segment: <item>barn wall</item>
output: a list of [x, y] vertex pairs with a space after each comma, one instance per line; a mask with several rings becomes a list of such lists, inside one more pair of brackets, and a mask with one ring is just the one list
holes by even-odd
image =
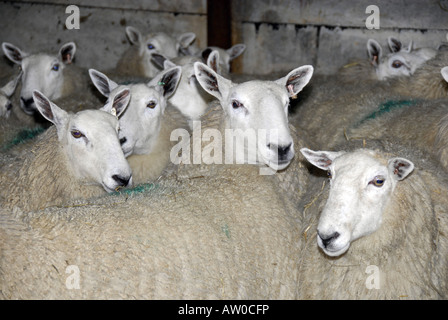
[[[412, 38], [416, 47], [430, 46], [435, 47], [444, 39], [448, 29], [448, 0], [410, 0], [404, 1], [372, 0], [314, 0], [230, 0], [232, 9], [232, 43], [244, 43], [248, 46], [245, 54], [234, 61], [232, 68], [233, 72], [264, 75], [287, 71], [299, 65], [312, 64], [318, 73], [335, 73], [339, 68], [353, 59], [366, 59], [366, 43], [369, 38], [375, 38], [386, 49], [387, 37], [392, 35], [397, 37], [407, 44]], [[56, 52], [64, 42], [75, 41], [78, 47], [76, 57], [78, 65], [105, 70], [113, 67], [120, 56], [130, 45], [124, 31], [125, 26], [134, 26], [143, 32], [162, 31], [176, 35], [187, 31], [196, 32], [198, 47], [207, 46], [207, 0], [185, 0], [153, 1], [129, 0], [125, 1], [111, 0], [37, 0], [0, 1], [0, 41], [8, 41], [28, 51], [46, 50]], [[81, 22], [79, 30], [68, 30], [64, 24], [69, 15], [64, 11], [70, 3], [80, 8]], [[366, 6], [376, 4], [380, 10], [380, 30], [368, 30], [365, 25], [367, 17]]]
[[[448, 0], [414, 0], [400, 1], [378, 0], [341, 0], [337, 1], [327, 0], [312, 1], [306, 0], [232, 0], [232, 11], [233, 17], [232, 30], [234, 43], [241, 42], [248, 44], [247, 52], [234, 65], [234, 71], [257, 74], [269, 74], [275, 71], [289, 69], [304, 64], [314, 64], [317, 72], [328, 74], [336, 72], [338, 68], [355, 59], [363, 59], [367, 58], [366, 45], [368, 38], [374, 38], [386, 49], [388, 35], [397, 37], [407, 44], [412, 38], [416, 47], [436, 47], [441, 41], [446, 40], [445, 36], [448, 31]], [[380, 30], [367, 30], [366, 21], [370, 14], [365, 13], [368, 5], [377, 5], [380, 11]]]

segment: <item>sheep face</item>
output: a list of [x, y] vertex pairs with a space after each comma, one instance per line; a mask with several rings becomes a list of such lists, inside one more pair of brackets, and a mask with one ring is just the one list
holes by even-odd
[[[147, 84], [140, 83], [129, 86], [132, 97], [126, 110], [119, 119], [120, 127], [119, 138], [125, 157], [127, 157], [132, 154], [149, 154], [152, 150], [157, 141], [161, 125], [161, 119], [166, 107], [167, 100], [175, 91], [181, 76], [181, 67], [173, 67], [162, 72]], [[89, 74], [94, 84], [100, 92], [110, 100], [119, 92], [125, 89], [125, 87], [116, 83], [103, 74], [93, 69], [89, 69]], [[103, 110], [110, 112], [113, 107], [112, 102], [103, 107]]]
[[[55, 105], [39, 92], [35, 91], [33, 95], [38, 109], [44, 117], [55, 124], [60, 142], [68, 160], [68, 166], [76, 177], [85, 184], [99, 184], [108, 192], [114, 192], [118, 188], [127, 186], [132, 184], [132, 176], [130, 167], [125, 158], [118, 139], [119, 126], [117, 117], [102, 110], [86, 110], [73, 114], [69, 114]], [[128, 103], [129, 90], [118, 93], [113, 103], [119, 116]]]
[[405, 178], [414, 168], [413, 163], [408, 160], [400, 158], [393, 158], [386, 160], [378, 156], [374, 151], [363, 149], [351, 153], [320, 151], [313, 151], [304, 148], [300, 150], [310, 163], [322, 169], [327, 170], [330, 177], [330, 190], [328, 199], [322, 211], [317, 229], [317, 244], [328, 256], [339, 256], [347, 251], [352, 241], [372, 233], [379, 229], [381, 225], [383, 213], [394, 190], [397, 182]]
[[12, 96], [21, 77], [22, 73], [21, 71], [20, 74], [15, 78], [17, 79], [12, 80], [5, 85], [4, 87], [0, 88], [0, 117], [8, 118], [10, 114], [11, 110], [13, 106], [9, 98]]
[[374, 68], [378, 79], [383, 80], [390, 78], [402, 76], [410, 76], [422, 65], [428, 60], [434, 58], [437, 51], [430, 48], [424, 48], [416, 50], [412, 50], [412, 41], [407, 48], [404, 48], [399, 40], [391, 38], [389, 38], [389, 43], [392, 53], [387, 55], [383, 55], [381, 46], [374, 39], [369, 39], [368, 44], [367, 43], [369, 57]]
[[214, 51], [217, 51], [219, 55], [219, 68], [218, 73], [221, 73], [221, 69], [225, 73], [229, 74], [230, 70], [230, 62], [235, 59], [239, 56], [245, 51], [246, 47], [244, 44], [237, 44], [228, 49], [224, 49], [217, 47], [209, 47], [202, 52], [202, 56], [204, 60], [208, 60], [209, 55]]
[[187, 33], [183, 34], [176, 39], [162, 32], [148, 34], [144, 36], [135, 28], [128, 26], [126, 29], [126, 33], [131, 43], [139, 47], [139, 53], [142, 63], [144, 74], [149, 77], [153, 77], [159, 69], [156, 66], [152, 61], [152, 54], [155, 53], [162, 54], [170, 59], [178, 56], [181, 48], [187, 47], [196, 37], [194, 33]]
[[194, 64], [196, 77], [203, 88], [218, 99], [224, 111], [226, 119], [226, 129], [243, 132], [250, 130], [255, 131], [256, 139], [247, 139], [248, 135], [236, 135], [236, 139], [245, 139], [239, 142], [248, 146], [247, 150], [252, 150], [256, 155], [246, 155], [252, 159], [257, 159], [258, 163], [267, 165], [276, 170], [282, 170], [288, 166], [294, 155], [293, 141], [289, 131], [288, 120], [288, 114], [289, 98], [301, 91], [311, 78], [313, 71], [312, 66], [304, 66], [291, 71], [287, 76], [276, 81], [251, 81], [240, 84], [235, 84], [218, 74], [203, 63], [198, 62]]
[[53, 100], [61, 97], [63, 89], [64, 77], [64, 69], [66, 65], [71, 63], [76, 49], [75, 43], [68, 43], [62, 46], [58, 55], [41, 54], [28, 54], [11, 44], [7, 43], [3, 43], [2, 47], [7, 57], [12, 61], [20, 65], [22, 69], [22, 86], [20, 96], [20, 103], [21, 107], [26, 114], [33, 115], [37, 111], [33, 98], [33, 91], [36, 90], [43, 93], [44, 95]]
[[120, 132], [119, 136], [123, 151], [126, 157], [132, 154], [145, 154], [150, 153], [156, 141], [160, 129], [162, 116], [166, 106], [166, 101], [162, 94], [154, 88], [149, 87], [144, 84], [139, 84], [131, 87], [131, 100], [127, 112], [124, 113], [120, 119]]

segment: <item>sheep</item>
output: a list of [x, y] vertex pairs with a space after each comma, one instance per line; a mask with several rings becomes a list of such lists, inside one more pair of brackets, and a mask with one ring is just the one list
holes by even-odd
[[126, 29], [126, 34], [132, 45], [128, 50], [127, 49], [117, 63], [114, 73], [123, 76], [132, 76], [145, 77], [151, 79], [161, 70], [151, 62], [151, 57], [152, 53], [157, 53], [162, 54], [169, 58], [178, 57], [180, 48], [186, 48], [195, 40], [196, 36], [194, 33], [190, 32], [184, 33], [177, 37], [176, 39], [163, 32], [151, 33], [145, 36], [144, 36], [134, 27], [128, 26]]
[[448, 95], [448, 82], [440, 74], [442, 68], [448, 65], [448, 45], [440, 48], [435, 58], [428, 61], [422, 66], [410, 77], [393, 79], [389, 81], [389, 86], [395, 94], [397, 94], [411, 98], [422, 99], [431, 99], [446, 98]]
[[10, 100], [10, 98], [13, 94], [15, 90], [20, 79], [22, 73], [20, 72], [18, 76], [17, 75], [14, 79], [10, 81], [0, 89], [0, 118], [9, 118], [11, 111], [11, 110], [13, 106]]
[[[203, 89], [197, 81], [194, 71], [194, 62], [201, 62], [200, 57], [188, 56], [183, 56], [171, 59], [168, 59], [162, 55], [157, 54], [153, 54], [153, 60], [162, 68], [171, 68], [177, 65], [182, 66], [182, 76], [176, 90], [169, 100], [169, 105], [171, 105], [178, 109], [188, 120], [190, 129], [193, 129], [193, 122], [199, 120], [206, 110], [213, 99], [213, 96], [204, 91]], [[213, 69], [214, 71], [219, 73], [217, 69], [219, 58], [219, 53], [216, 51], [210, 54], [207, 61], [207, 65]]]
[[[446, 299], [448, 295], [447, 249], [448, 205], [446, 197], [448, 186], [446, 175], [441, 175], [437, 165], [420, 152], [402, 147], [396, 142], [384, 142], [367, 140], [365, 148], [359, 149], [360, 145], [346, 145], [344, 150], [355, 148], [351, 151], [315, 151], [305, 148], [300, 150], [312, 165], [328, 172], [330, 183], [308, 203], [302, 226], [303, 234], [299, 266], [299, 299]], [[304, 196], [304, 204], [310, 199]]]
[[246, 48], [245, 44], [239, 43], [241, 44], [236, 44], [232, 46], [232, 47], [228, 49], [224, 49], [219, 47], [213, 46], [208, 47], [200, 53], [203, 59], [207, 61], [209, 56], [213, 51], [217, 51], [219, 55], [219, 62], [217, 70], [218, 73], [225, 76], [230, 76], [230, 62], [238, 57], [243, 54]]
[[[17, 206], [25, 210], [39, 209], [47, 206], [60, 204], [71, 199], [100, 195], [106, 192], [114, 192], [117, 188], [132, 185], [132, 173], [128, 163], [125, 158], [118, 139], [118, 121], [116, 117], [102, 110], [84, 110], [75, 114], [69, 113], [61, 109], [38, 91], [34, 91], [33, 96], [37, 107], [44, 117], [54, 124], [37, 138], [21, 156], [2, 163], [0, 186], [0, 191], [2, 206], [11, 207]], [[111, 103], [118, 117], [124, 110], [131, 96], [127, 88], [116, 94], [104, 108], [109, 109]]]
[[186, 119], [174, 110], [166, 110], [167, 101], [177, 88], [181, 74], [181, 67], [173, 67], [162, 72], [149, 83], [138, 83], [126, 85], [119, 85], [102, 73], [92, 69], [88, 70], [92, 81], [99, 91], [106, 97], [110, 98], [125, 87], [130, 88], [131, 98], [128, 107], [119, 119], [120, 128], [119, 138], [124, 154], [132, 168], [134, 184], [143, 183], [157, 179], [170, 161], [170, 150], [174, 143], [170, 141], [171, 132], [176, 129], [186, 127]]
[[[290, 196], [281, 191], [276, 176], [260, 175], [259, 166], [245, 164], [194, 164], [183, 161], [171, 171], [165, 173], [159, 180], [136, 191], [124, 188], [115, 196], [109, 195], [87, 200], [83, 199], [57, 207], [48, 207], [43, 210], [27, 213], [20, 210], [7, 211], [0, 208], [0, 249], [4, 253], [0, 263], [0, 293], [6, 298], [84, 298], [196, 299], [295, 299], [297, 291], [297, 257], [300, 248], [297, 244], [298, 227], [296, 211]], [[247, 108], [255, 118], [276, 118], [285, 113], [290, 95], [297, 94], [309, 80], [313, 70], [311, 66], [298, 68], [276, 82], [255, 81], [237, 85], [218, 75], [203, 63], [195, 63], [195, 72], [199, 82], [218, 96], [222, 105], [212, 105], [210, 111], [203, 115], [201, 125], [205, 128], [226, 128], [228, 124], [236, 124], [234, 118], [241, 110], [232, 111], [232, 102], [243, 104], [238, 108]], [[76, 284], [65, 270], [79, 270], [79, 290], [69, 290]], [[209, 142], [201, 139], [204, 153]], [[284, 117], [277, 127], [288, 125]], [[194, 149], [194, 141], [189, 140], [190, 148]], [[264, 112], [267, 105], [271, 108], [269, 113]], [[24, 259], [16, 259], [18, 251]], [[260, 92], [266, 99], [259, 99]], [[289, 171], [290, 166], [281, 173]]]
[[307, 133], [311, 144], [310, 147], [319, 149], [326, 148], [330, 148], [341, 143], [347, 139], [346, 132], [350, 128], [357, 125], [380, 110], [390, 108], [397, 108], [400, 106], [415, 103], [414, 100], [400, 95], [396, 95], [392, 92], [387, 84], [381, 81], [370, 82], [368, 81], [361, 81], [356, 86], [350, 83], [339, 82], [338, 74], [330, 77], [325, 77], [324, 81], [318, 82], [319, 77], [313, 78], [311, 85], [312, 92], [306, 96], [305, 94], [299, 99], [290, 120], [293, 125]]
[[[221, 76], [208, 66], [200, 62], [195, 62], [194, 67], [196, 78], [205, 91], [217, 98], [224, 114], [218, 116], [218, 124], [220, 132], [231, 131], [237, 143], [244, 147], [242, 152], [232, 153], [227, 160], [239, 162], [251, 162], [267, 166], [275, 170], [283, 170], [288, 166], [294, 155], [294, 148], [288, 125], [288, 114], [289, 98], [294, 96], [304, 88], [309, 81], [313, 73], [313, 67], [308, 65], [294, 69], [286, 76], [274, 81], [265, 81], [255, 80], [237, 84]], [[229, 148], [232, 144], [227, 140], [223, 145]], [[256, 134], [254, 139], [250, 139], [250, 133]]]
[[[40, 115], [37, 111], [33, 98], [33, 91], [38, 90], [53, 101], [76, 95], [82, 92], [85, 100], [86, 95], [89, 91], [87, 74], [83, 69], [76, 66], [72, 63], [76, 50], [76, 45], [72, 41], [62, 45], [57, 55], [42, 53], [32, 54], [28, 54], [12, 44], [4, 42], [2, 48], [6, 56], [13, 62], [21, 66], [23, 73], [21, 80], [20, 105], [22, 113], [18, 110], [15, 111], [19, 119], [24, 119], [24, 122], [34, 122], [34, 118], [28, 116]], [[77, 110], [68, 110], [64, 108], [68, 111], [79, 111]]]
[[295, 236], [298, 232], [293, 209], [287, 206], [280, 193], [276, 192], [277, 186], [259, 175], [256, 167], [245, 165], [215, 166], [212, 176], [188, 178], [175, 177], [162, 179], [141, 193], [111, 195], [28, 213], [18, 210], [10, 211], [0, 208], [0, 298], [8, 299], [294, 299], [297, 289], [297, 257], [299, 248]]
[[351, 62], [345, 65], [340, 69], [339, 73], [344, 76], [342, 80], [351, 82], [355, 82], [362, 78], [371, 81], [383, 81], [394, 78], [408, 77], [413, 74], [427, 62], [436, 56], [437, 50], [430, 48], [423, 48], [413, 49], [413, 42], [411, 41], [408, 47], [404, 47], [399, 39], [392, 37], [388, 37], [388, 43], [391, 53], [385, 55], [381, 46], [375, 39], [368, 39], [367, 46], [368, 60], [356, 61]]
[[[448, 115], [448, 99], [444, 99], [424, 101], [414, 100], [409, 100], [413, 103], [404, 104], [398, 108], [382, 111], [375, 113], [364, 121], [348, 129], [346, 133], [348, 139], [400, 139], [403, 144], [413, 148], [418, 148], [436, 157], [440, 163], [442, 167], [448, 170], [448, 145], [445, 143], [448, 138], [448, 134], [446, 130]], [[448, 67], [445, 67], [441, 72], [444, 77], [448, 80]], [[414, 126], [418, 123], [418, 128]]]

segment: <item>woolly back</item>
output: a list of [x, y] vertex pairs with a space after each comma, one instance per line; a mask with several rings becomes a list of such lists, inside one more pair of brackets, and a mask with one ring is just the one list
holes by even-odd
[[[2, 294], [6, 298], [84, 298], [107, 299], [122, 298], [153, 299], [295, 299], [298, 249], [294, 219], [290, 214], [291, 210], [273, 190], [275, 186], [263, 180], [257, 170], [247, 171], [248, 166], [235, 166], [231, 173], [222, 166], [214, 166], [215, 175], [183, 178], [175, 175], [156, 182], [157, 187], [137, 194], [123, 194], [76, 202], [62, 207], [53, 207], [34, 213], [16, 215], [19, 219], [8, 224], [0, 224], [1, 249], [4, 253], [0, 261]], [[80, 290], [66, 290], [67, 266], [77, 267], [80, 272]], [[15, 232], [23, 225], [27, 226], [25, 232]]]
[[30, 145], [30, 149], [24, 158], [15, 181], [11, 185], [11, 190], [7, 200], [8, 207], [17, 206], [25, 210], [35, 210], [54, 205], [61, 205], [66, 201], [77, 198], [94, 196], [104, 194], [104, 189], [99, 185], [88, 185], [76, 178], [68, 165], [69, 159], [68, 160], [58, 140], [56, 130], [54, 126], [52, 126], [39, 136], [35, 142]]

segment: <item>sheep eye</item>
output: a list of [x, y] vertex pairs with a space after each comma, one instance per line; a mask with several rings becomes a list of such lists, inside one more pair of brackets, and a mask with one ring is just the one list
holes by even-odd
[[394, 60], [396, 61], [393, 61], [392, 66], [394, 68], [399, 68], [404, 64], [400, 61], [398, 60]]
[[327, 174], [328, 178], [332, 179], [330, 178], [332, 178], [332, 174], [331, 171], [327, 171]]
[[235, 100], [234, 101], [233, 99], [232, 104], [233, 109], [237, 109], [243, 106], [239, 101]]
[[78, 139], [84, 136], [80, 131], [76, 130], [72, 130], [71, 132], [72, 136], [76, 139]]
[[384, 185], [385, 179], [381, 177], [376, 177], [368, 184], [372, 184], [376, 187], [382, 187]]
[[156, 106], [156, 102], [154, 101], [150, 101], [147, 105], [148, 108], [154, 109]]
[[55, 64], [55, 66], [54, 64], [51, 70], [54, 71], [58, 71], [59, 69], [59, 64]]
[[151, 50], [155, 49], [155, 46], [151, 44], [148, 44], [147, 47], [150, 51]]

